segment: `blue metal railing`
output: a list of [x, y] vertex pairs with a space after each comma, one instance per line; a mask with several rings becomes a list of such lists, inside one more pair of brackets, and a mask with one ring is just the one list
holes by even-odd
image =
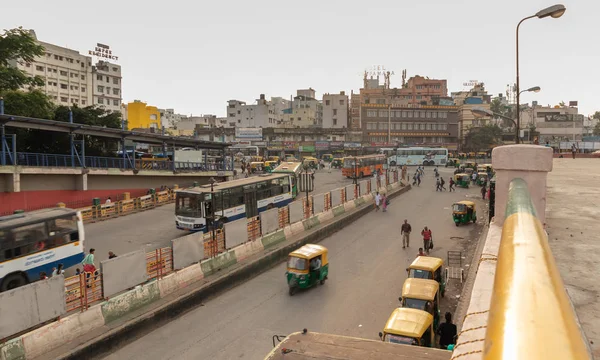
[[[59, 154], [30, 153], [18, 152], [16, 158], [16, 165], [24, 166], [40, 167], [103, 168], [132, 169], [134, 167], [141, 170], [156, 170], [186, 172], [217, 171], [231, 171], [233, 168], [231, 163], [220, 163], [186, 162], [151, 159], [135, 159], [135, 166], [130, 160], [116, 157], [107, 157], [87, 156], [83, 157]], [[15, 165], [15, 162], [12, 157], [7, 157], [7, 165]], [[85, 163], [82, 167], [82, 161]]]

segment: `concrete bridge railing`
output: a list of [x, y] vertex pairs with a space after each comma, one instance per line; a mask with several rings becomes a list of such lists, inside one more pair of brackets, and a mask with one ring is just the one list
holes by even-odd
[[552, 149], [533, 145], [511, 145], [494, 148], [492, 155], [492, 162], [496, 175], [496, 195], [495, 212], [478, 265], [476, 277], [467, 312], [451, 359], [541, 359], [592, 359], [576, 315], [564, 286], [549, 246], [545, 230], [546, 184], [547, 175], [552, 169]]

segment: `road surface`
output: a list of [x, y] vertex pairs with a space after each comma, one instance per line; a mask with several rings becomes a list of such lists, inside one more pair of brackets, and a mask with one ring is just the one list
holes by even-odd
[[[406, 273], [405, 269], [416, 256], [418, 247], [423, 245], [419, 235], [422, 228], [427, 225], [432, 229], [435, 248], [431, 255], [446, 258], [446, 251], [460, 245], [453, 238], [477, 237], [481, 226], [477, 224], [455, 227], [451, 217], [450, 207], [454, 201], [478, 198], [479, 188], [460, 189], [452, 193], [435, 193], [433, 173], [429, 171], [420, 187], [392, 200], [387, 213], [371, 212], [322, 242], [330, 251], [330, 272], [328, 281], [323, 285], [289, 296], [284, 274], [284, 263], [218, 296], [160, 328], [126, 345], [104, 358], [108, 360], [135, 359], [263, 359], [272, 347], [272, 336], [286, 334], [306, 328], [313, 331], [375, 339], [393, 309], [398, 306], [398, 299]], [[413, 229], [410, 248], [403, 250], [398, 228], [404, 219], [408, 219]], [[446, 311], [447, 301], [442, 300], [442, 314]], [[443, 175], [447, 180], [451, 171], [443, 169]]]
[[[85, 227], [86, 242], [85, 249], [96, 248], [96, 257], [100, 262], [108, 258], [108, 251], [112, 251], [118, 254], [122, 254], [143, 248], [147, 251], [162, 247], [169, 247], [171, 240], [185, 235], [186, 233], [175, 228], [174, 219], [174, 204], [168, 204], [155, 209], [129, 215], [109, 220], [88, 224]], [[317, 171], [315, 178], [315, 191], [310, 194], [319, 194], [352, 183], [352, 180], [342, 177], [341, 170], [334, 170], [330, 173], [326, 170]]]

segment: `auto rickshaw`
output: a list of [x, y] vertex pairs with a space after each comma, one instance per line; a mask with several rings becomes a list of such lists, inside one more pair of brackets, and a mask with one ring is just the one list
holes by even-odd
[[255, 173], [262, 172], [264, 169], [264, 164], [265, 163], [256, 161], [250, 163], [250, 171], [251, 173]]
[[252, 158], [251, 158], [253, 162], [264, 162], [264, 158], [261, 156], [252, 156]]
[[304, 157], [303, 160], [303, 164], [305, 165], [307, 164], [310, 168], [317, 169], [319, 164], [319, 160], [317, 158], [313, 157]]
[[468, 174], [464, 173], [459, 173], [454, 175], [454, 180], [457, 186], [464, 188], [469, 188], [470, 180], [470, 178]]
[[333, 159], [333, 154], [323, 154], [321, 157], [322, 160], [326, 162], [331, 162]]
[[443, 298], [445, 294], [445, 287], [446, 285], [444, 277], [442, 275], [443, 260], [439, 258], [428, 256], [418, 256], [407, 269], [408, 274], [408, 278], [412, 278], [429, 279], [436, 280], [440, 285], [440, 293]]
[[487, 152], [478, 152], [477, 154], [477, 158], [481, 158], [483, 159], [487, 157]]
[[[323, 285], [328, 276], [328, 250], [324, 246], [312, 244], [307, 244], [290, 253], [288, 257], [286, 277], [289, 288], [289, 295], [292, 296], [299, 289], [305, 289], [313, 286], [319, 283]], [[318, 263], [320, 260], [320, 267], [317, 267]]]
[[488, 177], [488, 173], [486, 172], [478, 172], [477, 177], [477, 183], [479, 186], [483, 186], [487, 183]]
[[452, 209], [452, 214], [455, 225], [458, 226], [462, 223], [463, 224], [467, 224], [472, 221], [474, 224], [477, 219], [476, 212], [475, 203], [470, 201], [461, 201], [453, 204]]
[[414, 278], [409, 278], [404, 281], [402, 292], [402, 296], [398, 298], [402, 307], [422, 310], [430, 313], [433, 317], [433, 325], [436, 330], [440, 319], [440, 302], [439, 283], [433, 280]]
[[264, 164], [264, 170], [269, 173], [271, 173], [278, 165], [278, 161], [265, 161]]
[[477, 173], [486, 172], [487, 172], [486, 167], [484, 164], [479, 164], [477, 167]]
[[407, 308], [397, 308], [392, 313], [386, 323], [383, 332], [379, 332], [380, 339], [385, 342], [408, 345], [415, 345], [425, 347], [435, 347], [434, 339], [435, 335], [433, 325], [433, 316], [427, 312], [422, 310]]
[[271, 161], [279, 162], [280, 158], [279, 156], [270, 156], [269, 155], [268, 160]]
[[466, 162], [465, 163], [465, 168], [470, 168], [474, 170], [478, 169], [477, 168], [477, 163], [473, 161], [468, 161]]
[[331, 167], [337, 169], [342, 168], [343, 163], [343, 159], [341, 158], [333, 158], [331, 165]]
[[458, 167], [460, 164], [460, 160], [457, 158], [449, 158], [445, 165], [445, 167]]
[[472, 175], [474, 172], [475, 171], [471, 168], [465, 168], [462, 172], [466, 174], [470, 176], [468, 177], [472, 177]]
[[467, 154], [465, 153], [459, 153], [458, 155], [459, 159], [465, 159], [467, 158]]

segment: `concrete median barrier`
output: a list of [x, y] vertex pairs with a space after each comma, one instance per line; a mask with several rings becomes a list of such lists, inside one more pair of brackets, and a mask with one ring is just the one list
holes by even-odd
[[238, 262], [245, 260], [247, 258], [264, 250], [263, 242], [257, 240], [253, 241], [247, 242], [233, 249], [235, 253], [236, 258]]
[[199, 263], [197, 263], [186, 267], [173, 273], [166, 276], [158, 281], [160, 296], [162, 298], [178, 290], [186, 287], [192, 283], [202, 280], [204, 277], [201, 267]]
[[267, 249], [276, 245], [286, 240], [286, 238], [284, 230], [281, 230], [274, 233], [263, 236], [261, 240], [260, 240], [262, 244], [264, 249]]
[[123, 317], [124, 315], [148, 305], [160, 299], [160, 291], [156, 279], [150, 283], [135, 287], [134, 289], [119, 295], [107, 301], [101, 305], [102, 314], [106, 324], [119, 319]]
[[201, 262], [200, 265], [204, 276], [208, 276], [218, 271], [238, 263], [234, 251], [230, 250], [215, 257]]

